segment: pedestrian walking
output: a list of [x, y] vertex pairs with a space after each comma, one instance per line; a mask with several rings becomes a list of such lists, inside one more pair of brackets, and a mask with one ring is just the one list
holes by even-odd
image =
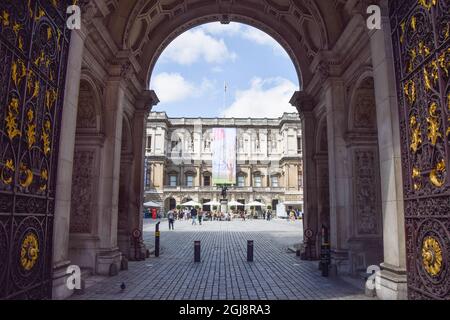
[[197, 214], [197, 209], [194, 207], [193, 207], [190, 213], [191, 215], [192, 221], [192, 225], [196, 225], [197, 223], [196, 224]]
[[168, 214], [169, 230], [174, 230], [174, 225], [175, 215], [173, 211], [174, 210], [169, 210]]
[[200, 210], [198, 214], [198, 217], [199, 225], [202, 225], [203, 214], [204, 213]]

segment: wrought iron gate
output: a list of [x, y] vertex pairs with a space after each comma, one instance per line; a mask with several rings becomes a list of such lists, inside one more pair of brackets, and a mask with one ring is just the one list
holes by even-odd
[[399, 104], [404, 184], [406, 245], [408, 277], [408, 293], [410, 299], [450, 299], [450, 182], [449, 170], [450, 162], [450, 92], [449, 83], [450, 61], [450, 0], [392, 0], [390, 4], [390, 10]]
[[55, 187], [59, 134], [69, 39], [70, 32], [66, 28], [66, 12], [68, 0], [0, 0], [0, 7], [0, 298], [29, 299], [47, 298], [51, 296], [52, 274], [52, 242]]

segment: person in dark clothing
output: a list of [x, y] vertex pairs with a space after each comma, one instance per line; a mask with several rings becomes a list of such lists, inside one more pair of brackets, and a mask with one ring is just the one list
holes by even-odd
[[194, 225], [196, 225], [197, 214], [197, 210], [194, 206], [191, 211], [192, 225], [196, 224]]
[[171, 209], [168, 213], [169, 230], [174, 230], [174, 225], [175, 215], [173, 211]]
[[198, 212], [198, 217], [199, 225], [202, 225], [203, 213], [201, 210]]

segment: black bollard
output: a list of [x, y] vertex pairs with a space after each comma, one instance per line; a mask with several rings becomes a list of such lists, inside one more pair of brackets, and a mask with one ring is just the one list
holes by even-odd
[[159, 257], [160, 251], [160, 233], [159, 228], [160, 222], [158, 222], [155, 227], [155, 257]]
[[200, 241], [194, 241], [194, 262], [200, 262], [200, 256], [201, 246]]
[[326, 226], [322, 226], [322, 239], [321, 254], [321, 258], [320, 265], [319, 267], [322, 272], [322, 276], [324, 277], [328, 277], [329, 275], [329, 269], [331, 261], [330, 256], [330, 245], [329, 240], [328, 229]]
[[247, 245], [247, 261], [249, 262], [253, 262], [254, 243], [254, 241], [252, 240], [248, 240]]

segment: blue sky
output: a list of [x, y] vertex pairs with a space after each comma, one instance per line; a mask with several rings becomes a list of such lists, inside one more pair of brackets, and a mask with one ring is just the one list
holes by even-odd
[[[299, 85], [295, 67], [286, 52], [275, 40], [265, 33], [255, 28], [234, 22], [224, 26], [218, 22], [205, 24], [187, 31], [175, 39], [164, 51], [153, 70], [150, 88], [155, 90], [161, 102], [153, 110], [166, 112], [171, 117], [251, 117], [255, 118], [278, 117], [284, 113], [297, 111], [288, 102]], [[225, 84], [228, 90], [224, 96]]]

